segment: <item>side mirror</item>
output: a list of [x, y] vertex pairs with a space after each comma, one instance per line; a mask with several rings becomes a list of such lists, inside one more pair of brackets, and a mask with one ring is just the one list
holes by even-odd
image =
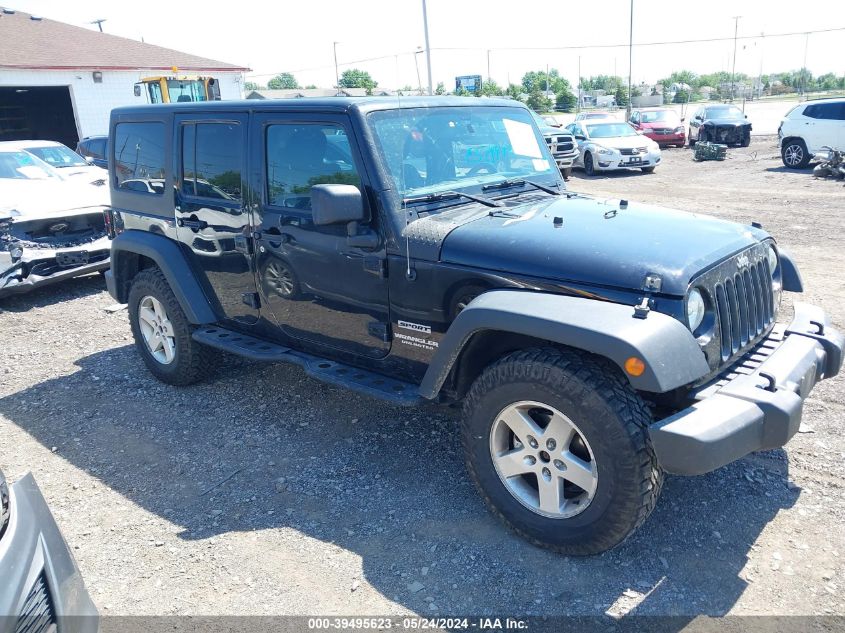
[[581, 141], [586, 140], [586, 138], [585, 136], [576, 134], [574, 137], [575, 139]]
[[88, 165], [94, 165], [94, 161], [93, 157], [89, 156], [87, 156], [83, 158]]
[[136, 97], [140, 97], [141, 95], [141, 85], [139, 84], [134, 84], [134, 96]]
[[311, 187], [311, 209], [314, 224], [320, 226], [363, 221], [365, 217], [363, 202], [360, 190], [356, 186], [343, 184], [322, 184]]
[[639, 135], [643, 135], [644, 134], [644, 130], [640, 129], [636, 129], [636, 133]]

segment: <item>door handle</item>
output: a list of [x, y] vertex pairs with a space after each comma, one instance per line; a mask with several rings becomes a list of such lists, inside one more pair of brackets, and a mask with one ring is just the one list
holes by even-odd
[[189, 219], [179, 218], [177, 221], [177, 226], [182, 227], [188, 228], [192, 230], [197, 231], [204, 229], [208, 227], [208, 223], [202, 220], [193, 219]]

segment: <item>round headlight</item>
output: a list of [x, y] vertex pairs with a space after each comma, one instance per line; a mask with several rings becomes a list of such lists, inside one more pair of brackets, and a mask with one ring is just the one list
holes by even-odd
[[773, 246], [769, 245], [767, 252], [768, 263], [771, 275], [774, 276], [778, 265], [778, 255], [776, 251]]
[[687, 306], [686, 310], [688, 323], [690, 330], [694, 332], [701, 324], [705, 315], [705, 303], [700, 291], [694, 288], [690, 292], [687, 298]]

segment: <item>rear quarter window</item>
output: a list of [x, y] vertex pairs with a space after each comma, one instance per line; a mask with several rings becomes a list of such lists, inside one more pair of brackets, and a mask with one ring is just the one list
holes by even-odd
[[114, 151], [114, 168], [115, 188], [123, 190], [149, 194], [160, 195], [164, 194], [165, 168], [165, 125], [161, 122], [119, 122], [115, 127], [113, 153]]

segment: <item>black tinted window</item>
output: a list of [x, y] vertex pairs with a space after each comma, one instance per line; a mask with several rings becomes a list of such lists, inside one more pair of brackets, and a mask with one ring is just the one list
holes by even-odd
[[845, 120], [845, 103], [826, 103], [810, 105], [805, 108], [804, 115], [811, 118], [829, 120]]
[[182, 192], [188, 195], [221, 199], [237, 200], [241, 199], [241, 167], [242, 147], [240, 125], [233, 123], [201, 123], [183, 126], [182, 146], [183, 170]]
[[164, 193], [165, 165], [165, 156], [164, 147], [165, 131], [164, 124], [159, 122], [144, 122], [142, 123], [118, 123], [115, 129], [114, 154], [116, 186], [121, 189], [150, 192], [160, 195]]
[[274, 205], [305, 210], [310, 210], [310, 191], [312, 186], [318, 184], [351, 184], [359, 187], [360, 181], [352, 160], [350, 143], [345, 131], [340, 126], [320, 124], [281, 124], [268, 126], [266, 148], [268, 201]]

